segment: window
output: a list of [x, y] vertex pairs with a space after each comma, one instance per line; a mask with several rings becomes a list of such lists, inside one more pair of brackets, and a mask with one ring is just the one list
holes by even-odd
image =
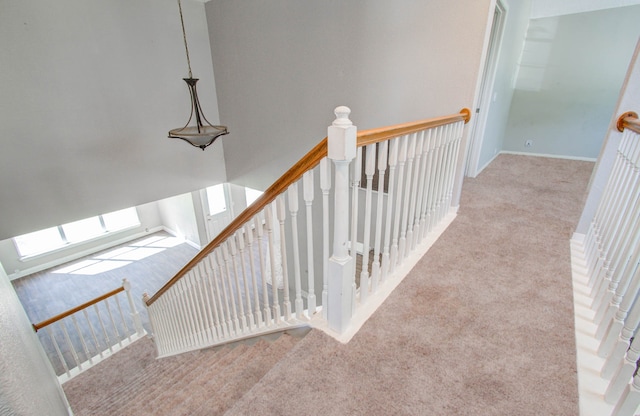
[[82, 242], [105, 235], [109, 233], [140, 225], [139, 219], [135, 207], [129, 208], [69, 223], [15, 237], [13, 240], [21, 257], [26, 257], [41, 254], [65, 247], [65, 246]]
[[226, 200], [225, 195], [224, 184], [219, 184], [214, 186], [206, 188], [207, 200], [209, 211], [209, 215], [214, 215], [219, 214], [226, 211]]

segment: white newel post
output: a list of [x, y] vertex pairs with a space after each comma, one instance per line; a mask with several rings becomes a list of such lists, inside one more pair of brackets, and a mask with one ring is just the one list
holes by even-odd
[[131, 316], [137, 333], [140, 336], [142, 336], [144, 332], [141, 320], [139, 313], [136, 308], [130, 291], [131, 285], [129, 281], [126, 278], [122, 280], [122, 284], [126, 294], [130, 309]]
[[348, 254], [349, 212], [349, 164], [356, 155], [356, 135], [357, 129], [349, 119], [350, 109], [343, 106], [335, 108], [336, 119], [328, 129], [328, 158], [332, 160], [335, 166], [335, 189], [334, 236], [333, 253], [329, 260], [327, 319], [329, 327], [342, 334], [350, 323], [352, 312], [352, 273], [354, 273], [353, 263], [354, 259]]

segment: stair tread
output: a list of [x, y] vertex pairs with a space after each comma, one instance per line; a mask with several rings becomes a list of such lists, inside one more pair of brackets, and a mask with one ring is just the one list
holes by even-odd
[[[122, 414], [135, 414], [135, 410], [145, 409], [153, 414], [157, 414], [162, 409], [163, 403], [167, 401], [174, 393], [182, 388], [189, 383], [197, 369], [204, 363], [202, 361], [181, 369], [181, 376], [177, 378], [173, 377], [166, 377], [156, 382], [152, 390], [141, 392], [145, 400], [136, 400], [132, 402], [124, 403], [122, 409], [125, 410]], [[212, 367], [223, 369], [227, 366], [229, 362], [233, 362], [237, 357], [246, 351], [247, 345], [239, 345], [234, 348], [226, 348], [228, 351], [215, 362]], [[214, 355], [220, 351], [213, 351]]]
[[289, 352], [297, 341], [294, 337], [284, 334], [271, 344], [264, 355], [247, 363], [241, 370], [229, 377], [221, 388], [216, 393], [216, 395], [203, 402], [200, 402], [198, 407], [194, 408], [192, 412], [179, 414], [180, 416], [193, 415], [200, 415], [205, 416], [221, 414], [231, 407], [241, 397], [263, 378], [266, 373]]
[[209, 380], [208, 382], [197, 386], [192, 386], [185, 392], [183, 400], [180, 405], [167, 414], [172, 416], [187, 415], [191, 415], [193, 411], [200, 407], [203, 402], [212, 398], [218, 397], [218, 393], [223, 386], [232, 378], [243, 371], [251, 362], [258, 360], [262, 360], [271, 348], [272, 343], [262, 340], [251, 347], [251, 351], [238, 359], [233, 366], [230, 366], [227, 372]]
[[129, 347], [129, 353], [126, 349], [92, 368], [85, 377], [104, 379], [99, 389], [88, 387], [94, 383], [83, 383], [83, 373], [66, 383], [64, 387], [76, 416], [90, 415], [94, 416], [120, 414], [133, 415], [143, 415], [147, 414], [179, 416], [199, 414], [205, 415], [220, 414], [230, 407], [262, 378], [299, 340], [295, 337], [284, 333], [277, 338], [269, 337], [260, 339], [252, 345], [246, 342], [228, 346], [199, 350], [160, 359], [155, 359], [155, 346], [150, 338], [141, 340]]

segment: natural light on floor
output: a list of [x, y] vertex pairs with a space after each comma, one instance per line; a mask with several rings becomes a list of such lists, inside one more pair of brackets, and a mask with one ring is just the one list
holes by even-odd
[[63, 274], [70, 274], [93, 275], [113, 270], [161, 252], [168, 248], [176, 246], [184, 242], [184, 240], [176, 237], [154, 236], [130, 244], [130, 245], [119, 247], [110, 251], [101, 253], [88, 260], [83, 260], [61, 268], [54, 271], [54, 273]]

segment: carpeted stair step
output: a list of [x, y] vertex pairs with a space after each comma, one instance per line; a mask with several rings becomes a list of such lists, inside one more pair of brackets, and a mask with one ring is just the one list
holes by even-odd
[[241, 372], [244, 367], [255, 359], [264, 359], [266, 351], [270, 344], [264, 340], [260, 340], [255, 345], [247, 347], [246, 351], [239, 356], [224, 368], [209, 371], [206, 379], [195, 380], [176, 394], [176, 400], [173, 407], [166, 406], [157, 413], [160, 416], [164, 416], [191, 415], [193, 409], [197, 408], [206, 400], [217, 397], [220, 389], [229, 378], [233, 378], [237, 373]]
[[63, 387], [76, 416], [127, 415], [191, 415], [197, 413], [209, 415], [222, 413], [264, 376], [274, 364], [292, 348], [299, 338], [284, 333], [273, 341], [261, 340], [233, 345], [190, 352], [160, 359], [155, 359], [155, 346], [150, 338], [140, 340], [66, 383]]
[[123, 412], [120, 414], [151, 414], [156, 415], [163, 411], [168, 406], [173, 407], [173, 398], [177, 393], [181, 391], [195, 378], [205, 378], [210, 377], [210, 374], [219, 371], [223, 371], [240, 356], [247, 351], [248, 346], [244, 345], [239, 345], [233, 348], [227, 347], [217, 351], [207, 350], [203, 350], [202, 353], [209, 356], [208, 359], [199, 360], [195, 360], [189, 364], [175, 370], [172, 374], [168, 374], [164, 377], [155, 381], [155, 386], [151, 390], [146, 392], [134, 402], [129, 402], [122, 408]]
[[241, 344], [236, 346], [214, 365], [208, 366], [199, 366], [191, 372], [190, 376], [173, 385], [170, 390], [164, 392], [162, 397], [150, 404], [152, 410], [154, 415], [160, 415], [171, 414], [177, 406], [180, 406], [184, 400], [201, 386], [210, 383], [212, 379], [216, 379], [225, 375], [240, 361], [248, 354], [252, 354], [253, 349], [251, 346]]
[[283, 357], [290, 351], [298, 340], [292, 336], [285, 334], [269, 345], [263, 354], [246, 363], [241, 369], [232, 376], [226, 378], [224, 386], [218, 390], [208, 400], [201, 402], [197, 408], [187, 407], [190, 412], [183, 412], [177, 413], [181, 416], [193, 415], [198, 416], [220, 415], [230, 408], [248, 391]]
[[221, 351], [216, 354], [204, 354], [200, 351], [186, 353], [178, 356], [164, 358], [160, 360], [154, 359], [154, 365], [149, 367], [149, 371], [144, 373], [127, 383], [123, 384], [122, 391], [116, 394], [98, 408], [102, 414], [121, 414], [120, 409], [127, 407], [143, 399], [147, 400], [151, 397], [154, 397], [165, 385], [164, 381], [172, 378], [174, 374], [178, 374], [182, 371], [188, 371], [189, 368], [204, 360], [219, 359], [219, 355], [225, 354]]
[[[146, 371], [138, 377], [124, 382], [122, 388], [105, 401], [104, 400], [89, 414], [96, 415], [101, 415], [124, 414], [122, 410], [150, 397], [154, 397], [165, 385], [164, 380], [171, 379], [174, 374], [181, 374], [182, 371], [205, 359], [215, 358], [215, 355], [205, 356], [199, 351], [186, 353], [178, 356], [169, 357], [159, 360], [153, 358], [153, 365], [148, 367]], [[127, 371], [125, 362], [125, 368], [120, 367], [121, 371]]]

